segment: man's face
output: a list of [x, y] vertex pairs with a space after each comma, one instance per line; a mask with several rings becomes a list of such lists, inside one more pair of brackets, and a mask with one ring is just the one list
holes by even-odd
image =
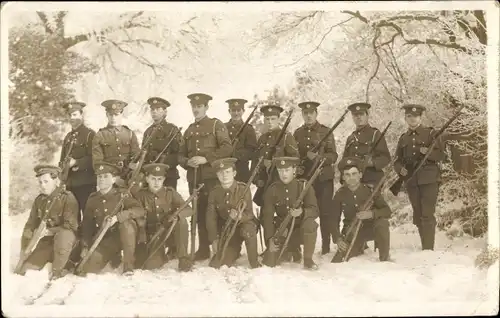
[[149, 190], [154, 193], [155, 193], [161, 189], [165, 180], [165, 176], [155, 176], [151, 174], [150, 174], [146, 177], [146, 181], [148, 185]]
[[348, 186], [351, 187], [355, 187], [359, 185], [361, 180], [362, 176], [361, 172], [356, 167], [352, 167], [343, 171], [343, 179]]
[[405, 114], [405, 120], [410, 128], [415, 128], [419, 126], [421, 122], [421, 116], [408, 113], [409, 114]]
[[289, 166], [291, 167], [283, 168], [277, 168], [278, 173], [281, 181], [285, 184], [287, 184], [291, 182], [294, 178], [296, 170], [296, 167], [294, 166]]
[[116, 180], [116, 177], [111, 173], [104, 173], [100, 174], [97, 174], [96, 178], [97, 180], [97, 185], [100, 191], [103, 192], [107, 192], [113, 185]]
[[233, 167], [229, 167], [229, 168], [218, 170], [216, 174], [217, 174], [218, 180], [219, 180], [221, 184], [226, 185], [232, 184], [236, 175], [236, 172], [234, 168]]
[[38, 177], [38, 181], [41, 194], [49, 195], [55, 190], [58, 185], [59, 181], [59, 179], [57, 178], [53, 179], [49, 172]]
[[356, 126], [365, 126], [368, 122], [368, 116], [367, 112], [363, 111], [359, 112], [356, 112], [352, 113], [352, 117], [354, 122]]
[[264, 123], [268, 129], [269, 130], [273, 130], [279, 127], [279, 116], [273, 115], [269, 115], [271, 116], [265, 116], [264, 119]]
[[83, 123], [83, 113], [79, 110], [75, 110], [69, 114], [70, 118], [70, 123], [73, 128], [75, 128], [79, 126]]
[[205, 116], [208, 109], [208, 106], [204, 105], [191, 105], [193, 114], [195, 119], [200, 119], [204, 117]]
[[317, 116], [317, 112], [314, 110], [302, 110], [302, 116], [305, 124], [308, 125], [313, 125], [315, 122], [316, 124]]
[[117, 126], [121, 125], [123, 118], [123, 112], [118, 113], [108, 112], [106, 114], [108, 120], [108, 124], [111, 126]]
[[153, 108], [150, 110], [152, 119], [155, 123], [158, 122], [162, 121], [166, 116], [167, 114], [167, 109], [165, 108], [159, 107], [155, 107], [157, 108]]
[[242, 108], [232, 108], [228, 110], [232, 120], [237, 121], [241, 120], [242, 116], [244, 112]]

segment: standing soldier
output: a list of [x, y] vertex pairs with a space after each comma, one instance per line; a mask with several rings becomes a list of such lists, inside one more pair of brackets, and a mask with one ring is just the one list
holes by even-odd
[[139, 156], [140, 150], [138, 140], [136, 135], [131, 129], [126, 126], [121, 124], [123, 119], [123, 110], [128, 104], [125, 102], [117, 100], [106, 100], [100, 104], [106, 109], [106, 114], [108, 121], [108, 125], [97, 132], [92, 143], [92, 159], [94, 167], [97, 163], [104, 162], [111, 163], [116, 165], [121, 169], [116, 179], [116, 185], [124, 188], [128, 178], [127, 174], [129, 169], [134, 170], [137, 168], [137, 163], [131, 161]]
[[[259, 206], [263, 205], [263, 199], [265, 190], [264, 188], [266, 184], [270, 184], [278, 179], [278, 174], [276, 170], [272, 171], [269, 171], [270, 175], [268, 175], [268, 171], [271, 167], [272, 159], [269, 155], [279, 136], [281, 131], [279, 123], [280, 114], [285, 110], [281, 107], [276, 105], [265, 105], [260, 109], [264, 116], [264, 123], [267, 129], [267, 132], [261, 135], [258, 140], [257, 158], [263, 156], [264, 158], [264, 167], [261, 168], [256, 177], [254, 183], [258, 188], [254, 196], [254, 202]], [[297, 143], [292, 134], [287, 131], [275, 150], [274, 157], [280, 157], [284, 156], [291, 157], [299, 157], [299, 152]], [[255, 159], [252, 163], [252, 170], [254, 169], [257, 162]], [[262, 212], [259, 215], [259, 220], [262, 225]]]
[[[21, 241], [21, 248], [24, 251], [32, 238], [35, 231], [42, 222], [46, 222], [46, 229], [36, 247], [20, 270], [22, 275], [29, 269], [39, 270], [44, 267], [47, 262], [52, 262], [52, 266], [51, 279], [56, 279], [63, 276], [63, 270], [68, 262], [71, 252], [76, 242], [76, 235], [78, 227], [78, 202], [72, 193], [68, 191], [59, 191], [58, 187], [60, 182], [58, 176], [61, 171], [59, 167], [48, 165], [37, 165], [34, 170], [41, 190], [41, 194], [37, 196], [33, 203], [32, 208], [24, 228]], [[43, 221], [44, 215], [46, 221]]]
[[[226, 158], [214, 161], [212, 165], [217, 174], [220, 184], [215, 186], [209, 195], [207, 213], [207, 224], [208, 236], [214, 251], [214, 253], [218, 253], [217, 249], [225, 223], [230, 218], [234, 221], [238, 220], [239, 223], [234, 234], [228, 244], [227, 249], [221, 263], [231, 267], [239, 256], [242, 242], [245, 242], [249, 263], [251, 268], [257, 268], [262, 266], [258, 261], [257, 240], [257, 221], [253, 213], [253, 204], [250, 190], [242, 197], [247, 184], [234, 180], [237, 173], [236, 166], [237, 158]], [[238, 219], [237, 205], [241, 198], [244, 200], [245, 207]]]
[[208, 195], [211, 190], [218, 182], [215, 172], [211, 165], [216, 160], [221, 158], [230, 157], [233, 149], [225, 126], [218, 118], [209, 118], [206, 114], [208, 107], [208, 103], [213, 97], [200, 93], [196, 93], [188, 96], [190, 100], [192, 110], [195, 120], [186, 130], [184, 134], [180, 155], [179, 162], [182, 167], [187, 170], [187, 177], [190, 193], [201, 183], [204, 183], [204, 187], [200, 192], [198, 198], [197, 212], [198, 234], [198, 249], [194, 259], [200, 261], [210, 258], [210, 250], [206, 225], [206, 214], [208, 199]]
[[[255, 129], [249, 124], [248, 124], [239, 135], [237, 143], [233, 145], [233, 157], [237, 159], [236, 166], [236, 180], [246, 183], [250, 177], [249, 162], [252, 159], [257, 148], [257, 141]], [[244, 123], [242, 119], [242, 116], [244, 112], [244, 105], [248, 101], [244, 99], [230, 99], [226, 101], [229, 105], [229, 113], [231, 117], [230, 121], [225, 124], [228, 130], [230, 139], [233, 140]]]
[[[64, 138], [62, 148], [59, 164], [60, 169], [64, 169], [65, 161], [69, 159], [69, 171], [66, 182], [66, 189], [72, 192], [77, 199], [80, 211], [78, 221], [80, 223], [87, 199], [91, 193], [96, 191], [96, 178], [93, 170], [92, 161], [92, 142], [95, 135], [94, 131], [83, 124], [83, 108], [87, 105], [81, 102], [71, 102], [63, 105], [70, 117], [70, 122], [72, 129]], [[72, 141], [73, 145], [70, 154], [68, 152]]]
[[[137, 193], [136, 197], [146, 211], [145, 231], [148, 243], [162, 225], [168, 229], [175, 218], [172, 214], [185, 203], [181, 195], [173, 188], [169, 186], [164, 186], [165, 177], [168, 173], [169, 169], [168, 165], [159, 163], [157, 164], [148, 164], [143, 167], [146, 177], [147, 189], [142, 189]], [[177, 217], [177, 222], [170, 237], [165, 244], [170, 247], [175, 245], [179, 261], [178, 265], [179, 271], [189, 271], [192, 267], [192, 262], [188, 257], [188, 223], [186, 218], [192, 216], [193, 210], [188, 206], [181, 211]], [[137, 258], [140, 267], [146, 261], [144, 265], [144, 269], [154, 269], [163, 266], [168, 260], [164, 247], [160, 247], [156, 253], [150, 256], [149, 260]], [[150, 255], [143, 255], [147, 258]], [[150, 253], [153, 251], [146, 251]]]
[[[361, 182], [376, 185], [384, 175], [383, 168], [389, 164], [391, 160], [390, 153], [384, 136], [372, 153], [369, 153], [371, 147], [378, 139], [382, 135], [379, 130], [369, 125], [368, 120], [368, 110], [372, 106], [367, 103], [355, 103], [347, 107], [352, 113], [353, 120], [356, 126], [356, 130], [347, 138], [342, 158], [349, 157], [357, 157], [364, 160], [364, 170]], [[342, 173], [341, 175], [341, 183], [342, 181]]]
[[[103, 224], [105, 218], [111, 217], [112, 226], [108, 231], [87, 262], [84, 266], [83, 273], [97, 273], [101, 271], [109, 261], [113, 262], [120, 258], [123, 249], [123, 273], [128, 274], [133, 271], [135, 263], [135, 253], [136, 243], [145, 241], [145, 235], [140, 235], [139, 228], [144, 224], [145, 212], [138, 201], [130, 196], [124, 189], [113, 187], [114, 183], [121, 171], [120, 167], [109, 163], [101, 162], [93, 166], [97, 176], [97, 183], [99, 191], [92, 193], [87, 202], [82, 225], [82, 257], [88, 253], [88, 249], [93, 243], [93, 238], [97, 232], [98, 228]], [[109, 215], [118, 207], [119, 212], [113, 216]], [[125, 197], [122, 203], [118, 206], [123, 196]]]
[[[346, 234], [347, 229], [356, 217], [362, 220], [362, 224], [354, 243], [349, 257], [354, 257], [363, 254], [366, 241], [374, 240], [379, 250], [379, 261], [389, 261], [389, 255], [390, 241], [389, 220], [391, 213], [390, 208], [380, 194], [375, 195], [372, 207], [365, 211], [358, 211], [372, 195], [373, 188], [371, 184], [363, 184], [361, 181], [364, 162], [360, 158], [354, 157], [350, 158], [346, 157], [339, 162], [338, 167], [344, 178], [344, 183], [335, 194], [333, 203], [330, 210], [332, 217], [332, 232], [334, 236], [334, 241], [339, 245], [338, 248], [347, 252], [349, 243], [339, 240], [340, 236], [339, 226], [342, 214], [344, 214], [342, 233]], [[342, 260], [333, 258], [331, 262], [339, 262]]]
[[[413, 210], [413, 223], [417, 226], [419, 233], [423, 250], [434, 250], [436, 218], [435, 217], [435, 210], [439, 188], [440, 176], [440, 171], [437, 163], [444, 160], [444, 145], [441, 139], [438, 139], [437, 145], [431, 151], [426, 162], [406, 184], [407, 191]], [[409, 104], [402, 107], [405, 111], [405, 119], [408, 125], [408, 131], [402, 134], [399, 139], [396, 150], [397, 159], [394, 165], [395, 171], [401, 175], [406, 176], [411, 172], [408, 168], [419, 162], [420, 158], [426, 154], [429, 150], [425, 145], [429, 145], [436, 131], [431, 127], [426, 127], [421, 124], [421, 116], [426, 107], [419, 105]]]
[[[319, 214], [316, 198], [313, 187], [309, 188], [300, 207], [295, 210], [292, 206], [299, 197], [305, 187], [306, 181], [295, 179], [296, 170], [299, 163], [299, 158], [289, 157], [277, 157], [273, 159], [275, 161], [279, 176], [279, 180], [273, 183], [269, 188], [264, 195], [264, 205], [262, 209], [262, 216], [265, 240], [269, 249], [274, 251], [278, 248], [271, 239], [288, 213], [297, 219], [292, 232], [287, 250], [296, 251], [300, 245], [301, 241], [304, 246], [304, 267], [307, 269], [318, 269], [312, 258], [313, 256], [316, 242], [318, 225], [315, 220]], [[291, 259], [288, 255], [283, 259]]]
[[150, 97], [147, 101], [150, 106], [152, 118], [154, 122], [151, 126], [147, 128], [144, 134], [142, 142], [142, 149], [147, 149], [147, 154], [145, 160], [145, 164], [152, 163], [163, 163], [169, 166], [164, 185], [177, 190], [177, 181], [179, 178], [179, 173], [177, 169], [178, 161], [178, 155], [182, 138], [179, 128], [173, 124], [166, 121], [167, 109], [171, 105], [168, 101], [159, 97]]
[[[319, 160], [326, 158], [324, 167], [314, 184], [314, 189], [319, 207], [320, 219], [320, 226], [322, 241], [322, 254], [330, 253], [330, 242], [331, 238], [330, 227], [330, 222], [328, 218], [332, 202], [334, 187], [334, 164], [338, 157], [333, 134], [330, 135], [324, 145], [318, 152], [313, 152], [309, 150], [314, 148], [324, 137], [329, 132], [329, 128], [321, 124], [317, 120], [317, 108], [320, 104], [316, 102], [303, 102], [298, 105], [302, 110], [302, 114], [304, 121], [304, 125], [298, 128], [294, 133], [294, 137], [298, 144], [300, 156], [305, 165], [303, 173], [311, 173], [310, 169], [312, 168], [314, 160]], [[300, 173], [299, 178], [305, 175]]]

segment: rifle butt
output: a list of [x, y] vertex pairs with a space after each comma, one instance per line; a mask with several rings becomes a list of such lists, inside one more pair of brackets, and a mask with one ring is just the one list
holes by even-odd
[[262, 260], [263, 264], [269, 267], [276, 267], [277, 265], [278, 252], [276, 251], [273, 252], [268, 249], [266, 249], [263, 254], [263, 258]]

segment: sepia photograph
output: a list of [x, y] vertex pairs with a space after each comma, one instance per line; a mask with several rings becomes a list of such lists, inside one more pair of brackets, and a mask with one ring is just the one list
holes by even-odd
[[3, 2], [1, 8], [1, 89], [2, 257], [2, 314], [7, 317], [271, 317], [496, 316], [499, 310], [499, 145], [499, 33], [500, 4], [492, 1], [157, 2]]

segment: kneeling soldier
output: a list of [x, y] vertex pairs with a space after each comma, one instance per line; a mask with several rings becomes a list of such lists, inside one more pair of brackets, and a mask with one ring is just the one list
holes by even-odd
[[[148, 243], [160, 228], [162, 224], [167, 230], [177, 217], [177, 221], [170, 236], [162, 247], [158, 248], [156, 252], [143, 250], [138, 252], [144, 254], [155, 252], [153, 255], [142, 255], [142, 257], [138, 257], [138, 266], [147, 269], [155, 269], [161, 267], [168, 261], [165, 251], [166, 247], [175, 248], [179, 260], [178, 267], [180, 271], [189, 271], [192, 267], [192, 263], [188, 256], [187, 250], [188, 244], [188, 221], [185, 219], [193, 215], [193, 211], [189, 206], [184, 209], [177, 215], [173, 215], [185, 202], [179, 193], [173, 188], [169, 186], [164, 186], [166, 175], [169, 170], [169, 166], [165, 164], [148, 164], [143, 167], [146, 177], [146, 181], [148, 185], [148, 189], [142, 189], [135, 195], [146, 211], [146, 221], [145, 228]], [[157, 246], [158, 242], [152, 245], [154, 250]], [[160, 241], [164, 236], [159, 237]]]
[[[258, 261], [257, 240], [257, 220], [253, 213], [253, 205], [251, 192], [249, 191], [245, 194], [243, 199], [246, 205], [240, 215], [236, 207], [242, 196], [247, 184], [235, 180], [236, 174], [236, 158], [225, 158], [214, 161], [212, 165], [221, 184], [216, 185], [209, 194], [207, 212], [207, 228], [209, 240], [211, 243], [213, 252], [218, 253], [217, 249], [225, 223], [230, 218], [234, 221], [238, 220], [239, 223], [234, 234], [230, 240], [227, 246], [224, 257], [221, 261], [222, 265], [232, 266], [239, 257], [242, 243], [244, 240], [251, 269], [261, 267], [261, 265]], [[209, 265], [214, 267], [212, 261]]]
[[[307, 269], [318, 269], [312, 258], [316, 244], [318, 224], [315, 220], [319, 215], [319, 211], [315, 194], [313, 187], [309, 188], [302, 202], [302, 205], [297, 209], [293, 209], [293, 205], [298, 198], [305, 187], [306, 181], [304, 180], [295, 178], [296, 170], [300, 160], [295, 157], [278, 157], [273, 159], [279, 175], [279, 180], [270, 185], [264, 196], [264, 203], [262, 212], [263, 220], [264, 236], [270, 250], [275, 251], [279, 248], [271, 239], [280, 225], [283, 221], [289, 212], [296, 220], [286, 252], [299, 250], [300, 244], [304, 244], [304, 267]], [[300, 254], [298, 258], [294, 256], [294, 260], [300, 262]], [[288, 256], [283, 259], [291, 259]]]
[[[145, 212], [138, 201], [131, 196], [125, 189], [113, 187], [113, 185], [121, 171], [120, 167], [114, 165], [109, 163], [101, 162], [94, 165], [94, 170], [97, 176], [97, 183], [99, 191], [92, 193], [87, 202], [83, 216], [82, 229], [82, 257], [85, 256], [93, 242], [93, 238], [102, 224], [106, 217], [111, 217], [112, 225], [85, 265], [83, 272], [88, 273], [98, 273], [105, 267], [107, 263], [120, 257], [123, 249], [123, 273], [127, 274], [132, 272], [134, 268], [135, 258], [135, 250], [138, 236], [138, 232], [139, 227], [144, 221]], [[118, 207], [119, 213], [112, 216], [111, 215]], [[118, 206], [120, 199], [125, 196], [123, 202]], [[145, 240], [145, 238], [139, 236], [139, 240]]]
[[52, 271], [50, 275], [51, 279], [56, 279], [63, 276], [63, 270], [69, 260], [70, 254], [76, 242], [76, 232], [78, 228], [79, 208], [78, 203], [74, 195], [70, 192], [58, 188], [60, 181], [58, 177], [61, 171], [58, 167], [49, 165], [37, 165], [34, 170], [39, 183], [41, 194], [37, 196], [32, 206], [30, 214], [23, 231], [21, 242], [21, 248], [24, 251], [32, 238], [33, 234], [44, 219], [46, 220], [46, 229], [36, 247], [32, 253], [27, 259], [21, 269], [23, 276], [27, 269], [41, 270], [47, 262], [52, 262]]
[[[339, 171], [343, 174], [344, 182], [343, 186], [335, 193], [333, 205], [331, 210], [332, 216], [332, 232], [339, 249], [347, 251], [349, 247], [349, 243], [340, 240], [339, 226], [342, 212], [344, 215], [342, 234], [345, 234], [350, 224], [354, 221], [356, 217], [364, 221], [355, 240], [351, 251], [349, 257], [357, 256], [364, 253], [364, 246], [367, 241], [374, 240], [376, 245], [379, 250], [379, 257], [380, 261], [389, 261], [390, 238], [389, 223], [391, 212], [390, 208], [380, 194], [376, 194], [372, 201], [373, 203], [370, 209], [365, 211], [358, 211], [372, 195], [373, 186], [368, 184], [361, 183], [363, 168], [363, 163], [362, 159], [355, 157], [346, 157], [341, 160], [338, 165]], [[342, 260], [333, 258], [332, 262], [339, 262]], [[351, 241], [352, 237], [346, 238]]]

